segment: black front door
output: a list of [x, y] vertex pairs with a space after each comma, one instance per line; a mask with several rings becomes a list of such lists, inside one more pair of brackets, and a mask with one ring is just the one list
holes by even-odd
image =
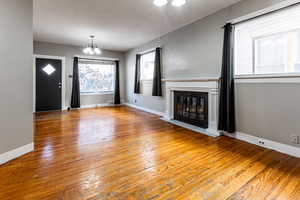
[[36, 61], [36, 112], [42, 111], [61, 110], [62, 106], [61, 98], [62, 96], [61, 86], [62, 80], [62, 60], [51, 59], [37, 58]]

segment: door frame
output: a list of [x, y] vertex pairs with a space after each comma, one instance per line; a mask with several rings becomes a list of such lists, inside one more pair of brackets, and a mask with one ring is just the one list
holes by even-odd
[[61, 94], [61, 104], [62, 110], [67, 110], [67, 108], [65, 104], [66, 90], [66, 85], [65, 87], [66, 80], [65, 82], [66, 74], [65, 68], [66, 63], [65, 62], [66, 58], [64, 57], [58, 56], [44, 55], [34, 54], [33, 59], [33, 113], [37, 112], [36, 111], [36, 60], [37, 58], [48, 59], [52, 59], [61, 60], [62, 64], [62, 74], [61, 72], [62, 78], [62, 87]]

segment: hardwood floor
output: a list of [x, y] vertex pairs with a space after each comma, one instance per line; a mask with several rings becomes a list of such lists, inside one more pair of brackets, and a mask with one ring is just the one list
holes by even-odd
[[289, 156], [230, 138], [224, 136], [216, 139], [178, 127], [163, 121], [157, 116], [126, 107], [85, 109], [68, 112], [57, 112], [37, 114], [35, 121], [35, 151], [1, 166], [0, 167], [0, 200], [33, 200], [37, 199], [54, 200], [106, 200], [110, 199], [123, 200], [175, 200], [179, 199], [188, 200], [224, 200], [260, 200], [264, 199], [275, 200], [300, 200], [300, 159]]

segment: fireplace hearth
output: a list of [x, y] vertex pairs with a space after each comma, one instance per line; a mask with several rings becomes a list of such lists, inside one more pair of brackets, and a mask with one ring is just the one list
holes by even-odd
[[208, 93], [204, 92], [200, 92], [178, 91], [174, 91], [174, 119], [180, 121], [197, 126], [203, 128], [208, 128]]

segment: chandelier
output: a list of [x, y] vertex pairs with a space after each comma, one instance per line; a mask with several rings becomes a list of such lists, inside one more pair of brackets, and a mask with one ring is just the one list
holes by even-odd
[[86, 46], [83, 50], [84, 55], [85, 54], [92, 55], [100, 55], [101, 53], [101, 49], [95, 44], [94, 43], [95, 36], [93, 35], [90, 36], [91, 43]]
[[[185, 3], [186, 5], [186, 0], [172, 0], [172, 5], [175, 7], [180, 7], [184, 5]], [[155, 5], [159, 7], [160, 7], [164, 6], [168, 4], [168, 0], [155, 0], [153, 1], [154, 5]]]

